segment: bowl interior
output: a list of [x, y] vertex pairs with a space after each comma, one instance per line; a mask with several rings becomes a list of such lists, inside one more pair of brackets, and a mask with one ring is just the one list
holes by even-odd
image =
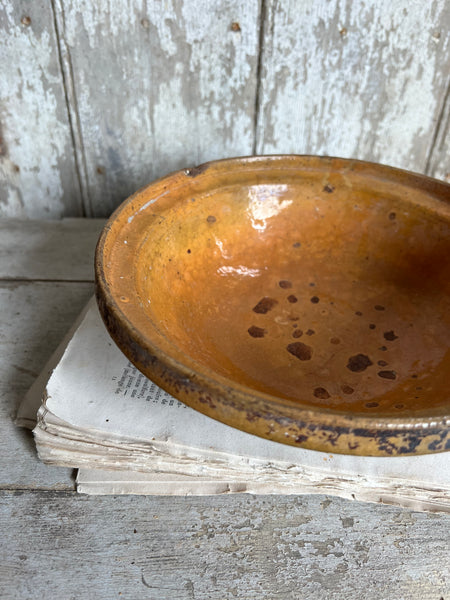
[[117, 288], [124, 310], [139, 312], [139, 327], [145, 336], [165, 340], [167, 352], [187, 357], [197, 370], [226, 377], [231, 386], [243, 386], [315, 410], [322, 408], [346, 412], [395, 416], [445, 413], [449, 398], [450, 351], [450, 214], [447, 204], [419, 186], [386, 172], [361, 172], [342, 163], [332, 166], [319, 164], [303, 169], [261, 168], [260, 164], [197, 177], [181, 176], [164, 188], [145, 190], [133, 198], [120, 216], [120, 236], [115, 258], [122, 279]]

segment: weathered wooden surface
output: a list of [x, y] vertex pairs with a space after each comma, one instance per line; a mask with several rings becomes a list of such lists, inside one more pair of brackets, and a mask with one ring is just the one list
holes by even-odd
[[156, 2], [118, 0], [113, 3], [103, 0], [95, 3], [56, 0], [56, 18], [60, 37], [71, 61], [65, 63], [67, 81], [72, 78], [73, 96], [79, 123], [81, 147], [76, 148], [80, 164], [84, 165], [85, 197], [88, 215], [105, 216], [132, 192], [153, 179], [175, 169], [192, 166], [209, 159], [251, 153], [254, 133], [254, 110], [258, 48], [259, 0], [216, 2], [192, 0]]
[[45, 218], [82, 215], [81, 199], [65, 96], [65, 92], [59, 62], [57, 41], [54, 28], [51, 2], [29, 2], [25, 0], [8, 1], [0, 2], [0, 63], [1, 67], [0, 88], [0, 216]]
[[71, 219], [56, 221], [23, 221], [9, 219], [0, 222], [0, 451], [2, 458], [2, 467], [0, 471], [0, 487], [7, 488], [13, 487], [43, 489], [73, 489], [74, 484], [71, 469], [51, 469], [37, 460], [33, 439], [30, 432], [17, 428], [13, 422], [17, 408], [25, 393], [93, 292], [93, 251], [103, 221], [97, 220]]
[[[52, 256], [40, 254], [51, 276], [45, 276], [45, 265], [32, 260], [36, 231], [54, 231], [47, 223], [11, 222], [23, 245], [15, 244], [8, 279], [0, 284], [0, 487], [0, 528], [3, 537], [0, 552], [0, 596], [10, 599], [41, 598], [66, 598], [184, 600], [243, 598], [336, 600], [343, 598], [417, 600], [438, 600], [450, 594], [450, 562], [449, 515], [416, 513], [392, 507], [359, 503], [321, 496], [277, 497], [230, 496], [214, 497], [86, 497], [74, 494], [71, 471], [47, 467], [37, 461], [30, 435], [14, 428], [12, 419], [19, 400], [92, 292], [92, 284], [81, 281], [47, 281], [62, 271], [61, 266], [76, 249], [83, 268], [77, 271], [83, 279], [89, 272], [86, 263], [94, 248], [97, 225], [80, 220], [70, 222], [71, 235], [60, 235], [61, 249]], [[28, 268], [15, 257], [15, 253], [31, 257]], [[33, 272], [46, 282], [23, 281], [24, 276], [33, 278]], [[0, 232], [8, 229], [9, 221], [1, 224]], [[53, 225], [65, 232], [65, 224]]]
[[450, 3], [446, 0], [414, 2], [407, 0], [370, 0], [364, 3], [347, 0], [292, 1], [266, 0], [217, 0], [118, 1], [48, 0], [39, 3], [5, 0], [0, 11], [0, 215], [22, 217], [105, 216], [132, 192], [155, 178], [176, 169], [227, 156], [286, 152], [351, 156], [408, 168], [442, 178], [450, 177]]
[[30, 221], [25, 229], [23, 221], [14, 219], [0, 221], [0, 279], [56, 280], [61, 281], [94, 281], [94, 251], [96, 242], [105, 221], [100, 219], [65, 219], [61, 221]]
[[[323, 154], [371, 160], [423, 172], [433, 148], [449, 80], [450, 62], [450, 5], [446, 0], [412, 3], [408, 0], [384, 0], [380, 2], [353, 2], [349, 0], [332, 0], [328, 2], [281, 2], [269, 0], [265, 16], [256, 152], [263, 154], [277, 152]], [[443, 170], [436, 167], [433, 171], [440, 176]]]
[[0, 499], [0, 515], [3, 538], [1, 564], [2, 593], [8, 598], [145, 598], [155, 600], [243, 599], [292, 600], [300, 598], [331, 600], [344, 598], [414, 600], [437, 600], [448, 597], [450, 580], [448, 527], [449, 519], [390, 508], [315, 497], [218, 497], [204, 498], [82, 497], [64, 493], [3, 493]]
[[0, 452], [2, 459], [2, 466], [0, 470], [0, 487], [67, 488], [73, 489], [73, 479], [70, 469], [50, 469], [37, 460], [33, 439], [30, 432], [17, 428], [13, 423], [19, 403], [74, 320], [93, 292], [93, 283], [71, 283], [0, 282]]
[[433, 146], [427, 166], [427, 173], [433, 176], [444, 180], [450, 183], [450, 76], [449, 78], [447, 92], [443, 101], [439, 120], [437, 124]]

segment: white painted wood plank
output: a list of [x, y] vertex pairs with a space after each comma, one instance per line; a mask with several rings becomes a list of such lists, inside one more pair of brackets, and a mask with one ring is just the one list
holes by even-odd
[[71, 469], [50, 468], [38, 461], [33, 439], [30, 432], [20, 429], [14, 425], [14, 419], [19, 403], [74, 320], [93, 292], [93, 283], [46, 283], [0, 282], [0, 453], [2, 457], [0, 472], [0, 487], [6, 488], [27, 487], [47, 489], [53, 488], [74, 489]]
[[[14, 386], [21, 392], [29, 387], [57, 346], [66, 332], [94, 292], [94, 286], [90, 283], [71, 283], [0, 282], [0, 311], [1, 317], [0, 344], [2, 349], [0, 353], [0, 381], [5, 387]], [[10, 405], [13, 412], [17, 406]]]
[[327, 2], [287, 1], [267, 0], [258, 111], [257, 153], [272, 153], [277, 152], [323, 154], [372, 160], [417, 171], [424, 171], [433, 146], [435, 130], [447, 86], [450, 67], [450, 3], [446, 0], [431, 0], [427, 2], [411, 2], [407, 0], [370, 0], [366, 2], [353, 2], [349, 0], [331, 0]]
[[[0, 489], [65, 490], [75, 490], [75, 473], [73, 469], [62, 467], [51, 467], [43, 463], [37, 458], [35, 445], [32, 432], [27, 429], [16, 427], [9, 415], [2, 415], [0, 422], [0, 435], [3, 440], [0, 444], [0, 449], [2, 453], [2, 466], [0, 470]], [[0, 402], [3, 403], [6, 395], [10, 397], [8, 391], [0, 390], [1, 397]]]
[[80, 191], [75, 166], [71, 134], [58, 55], [57, 44], [50, 1], [30, 2], [24, 0], [0, 2], [0, 63], [1, 67], [0, 88], [0, 216], [43, 218], [56, 218], [60, 216], [82, 216]]
[[3, 533], [0, 567], [3, 595], [9, 599], [36, 598], [117, 598], [161, 600], [221, 600], [233, 598], [279, 600], [309, 599], [328, 600], [355, 598], [362, 600], [437, 600], [447, 597], [450, 584], [448, 534], [449, 516], [426, 515], [392, 508], [363, 505], [337, 499], [331, 501], [322, 496], [281, 498], [262, 497], [162, 498], [125, 497], [106, 498], [75, 496], [62, 493], [26, 493], [0, 495], [0, 523]]
[[0, 279], [30, 279], [72, 281], [94, 281], [94, 253], [97, 240], [105, 221], [100, 219], [65, 219], [61, 221], [37, 221], [33, 220], [25, 221], [17, 219], [5, 219], [0, 221]]
[[450, 73], [449, 76], [449, 81], [446, 95], [444, 99], [439, 121], [437, 127], [435, 139], [429, 161], [427, 173], [432, 176], [443, 180], [450, 183]]
[[66, 75], [73, 78], [74, 99], [78, 115], [86, 170], [87, 190], [90, 199], [92, 216], [105, 216], [132, 192], [157, 177], [176, 169], [227, 156], [251, 154], [254, 135], [254, 110], [259, 33], [259, 0], [212, 2], [208, 0], [167, 0], [163, 3], [139, 0], [130, 4], [127, 0], [88, 2], [84, 0], [56, 0], [58, 29], [69, 57], [72, 70]]

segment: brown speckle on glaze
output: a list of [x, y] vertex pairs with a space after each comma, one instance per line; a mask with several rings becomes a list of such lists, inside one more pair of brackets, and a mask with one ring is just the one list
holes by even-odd
[[330, 343], [335, 345], [340, 344], [340, 339], [336, 337], [334, 337], [330, 339]]
[[252, 310], [256, 313], [261, 314], [265, 314], [275, 307], [275, 305], [278, 304], [277, 300], [273, 299], [269, 297], [263, 297]]
[[191, 249], [187, 249], [187, 253], [190, 254], [191, 254]]
[[391, 330], [383, 333], [384, 337], [387, 341], [394, 341], [399, 338], [398, 337], [394, 332], [395, 331]]
[[388, 365], [388, 363], [387, 362], [383, 360], [379, 360], [377, 363], [378, 365], [383, 367]]
[[303, 334], [303, 331], [301, 329], [297, 329], [293, 332], [292, 337], [296, 338], [300, 338]]
[[311, 329], [309, 329], [306, 331], [306, 335], [311, 336], [315, 334], [315, 331]]
[[392, 371], [387, 370], [383, 371], [379, 371], [378, 374], [379, 377], [385, 379], [394, 380], [396, 379], [396, 375], [395, 371]]
[[301, 247], [301, 243], [299, 242], [295, 242], [293, 245], [294, 248], [299, 248]]
[[267, 333], [265, 329], [256, 326], [252, 326], [248, 329], [248, 332], [252, 338], [262, 338]]
[[396, 218], [396, 214], [395, 212], [391, 212], [390, 214], [389, 212], [389, 219], [391, 220], [395, 220]]
[[381, 305], [376, 305], [374, 306], [375, 310], [380, 311], [384, 311], [385, 309], [385, 307]]
[[323, 189], [324, 192], [331, 193], [333, 192], [335, 188], [331, 185], [330, 184], [326, 184]]
[[385, 346], [381, 346], [379, 349], [379, 350], [385, 352], [383, 351], [387, 351], [387, 347]]
[[347, 368], [353, 372], [362, 372], [366, 369], [373, 364], [368, 356], [360, 353], [349, 358]]
[[368, 402], [364, 405], [368, 408], [375, 408], [379, 406], [379, 403], [377, 402]]
[[209, 215], [206, 220], [207, 220], [208, 223], [212, 224], [216, 222], [216, 217], [212, 215]]
[[322, 399], [326, 399], [330, 398], [330, 395], [326, 389], [322, 387], [319, 387], [315, 388], [313, 393], [316, 398]]
[[292, 294], [287, 297], [288, 302], [292, 303], [296, 303], [298, 300], [296, 296]]
[[376, 328], [376, 325], [372, 323], [370, 325], [369, 323], [369, 328], [373, 330], [374, 329]]
[[293, 288], [292, 287], [292, 282], [288, 280], [280, 280], [279, 283], [279, 287], [285, 289]]
[[364, 315], [363, 314], [361, 311], [357, 311], [356, 310], [355, 315], [360, 316]]
[[289, 351], [288, 352], [297, 358], [302, 361], [307, 361], [311, 359], [312, 355], [312, 348], [303, 343], [299, 342], [295, 342], [290, 344], [285, 348]]
[[401, 404], [397, 404], [396, 403], [395, 408], [400, 410], [405, 408], [404, 404], [403, 404], [399, 403]]
[[311, 303], [315, 304], [319, 303], [320, 299], [318, 298], [320, 297], [315, 296], [311, 297], [310, 302], [311, 300]]
[[344, 394], [350, 395], [354, 393], [354, 389], [351, 386], [347, 385], [343, 385], [341, 388]]

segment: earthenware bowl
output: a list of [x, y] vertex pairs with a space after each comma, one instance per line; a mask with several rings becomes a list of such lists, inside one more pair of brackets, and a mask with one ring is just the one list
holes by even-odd
[[224, 160], [177, 172], [146, 186], [122, 204], [111, 217], [99, 240], [96, 257], [97, 300], [106, 325], [119, 347], [141, 371], [176, 398], [207, 415], [242, 430], [283, 443], [329, 452], [384, 456], [439, 452], [450, 447], [450, 185], [427, 177], [379, 165], [344, 159], [302, 156], [274, 156]]

